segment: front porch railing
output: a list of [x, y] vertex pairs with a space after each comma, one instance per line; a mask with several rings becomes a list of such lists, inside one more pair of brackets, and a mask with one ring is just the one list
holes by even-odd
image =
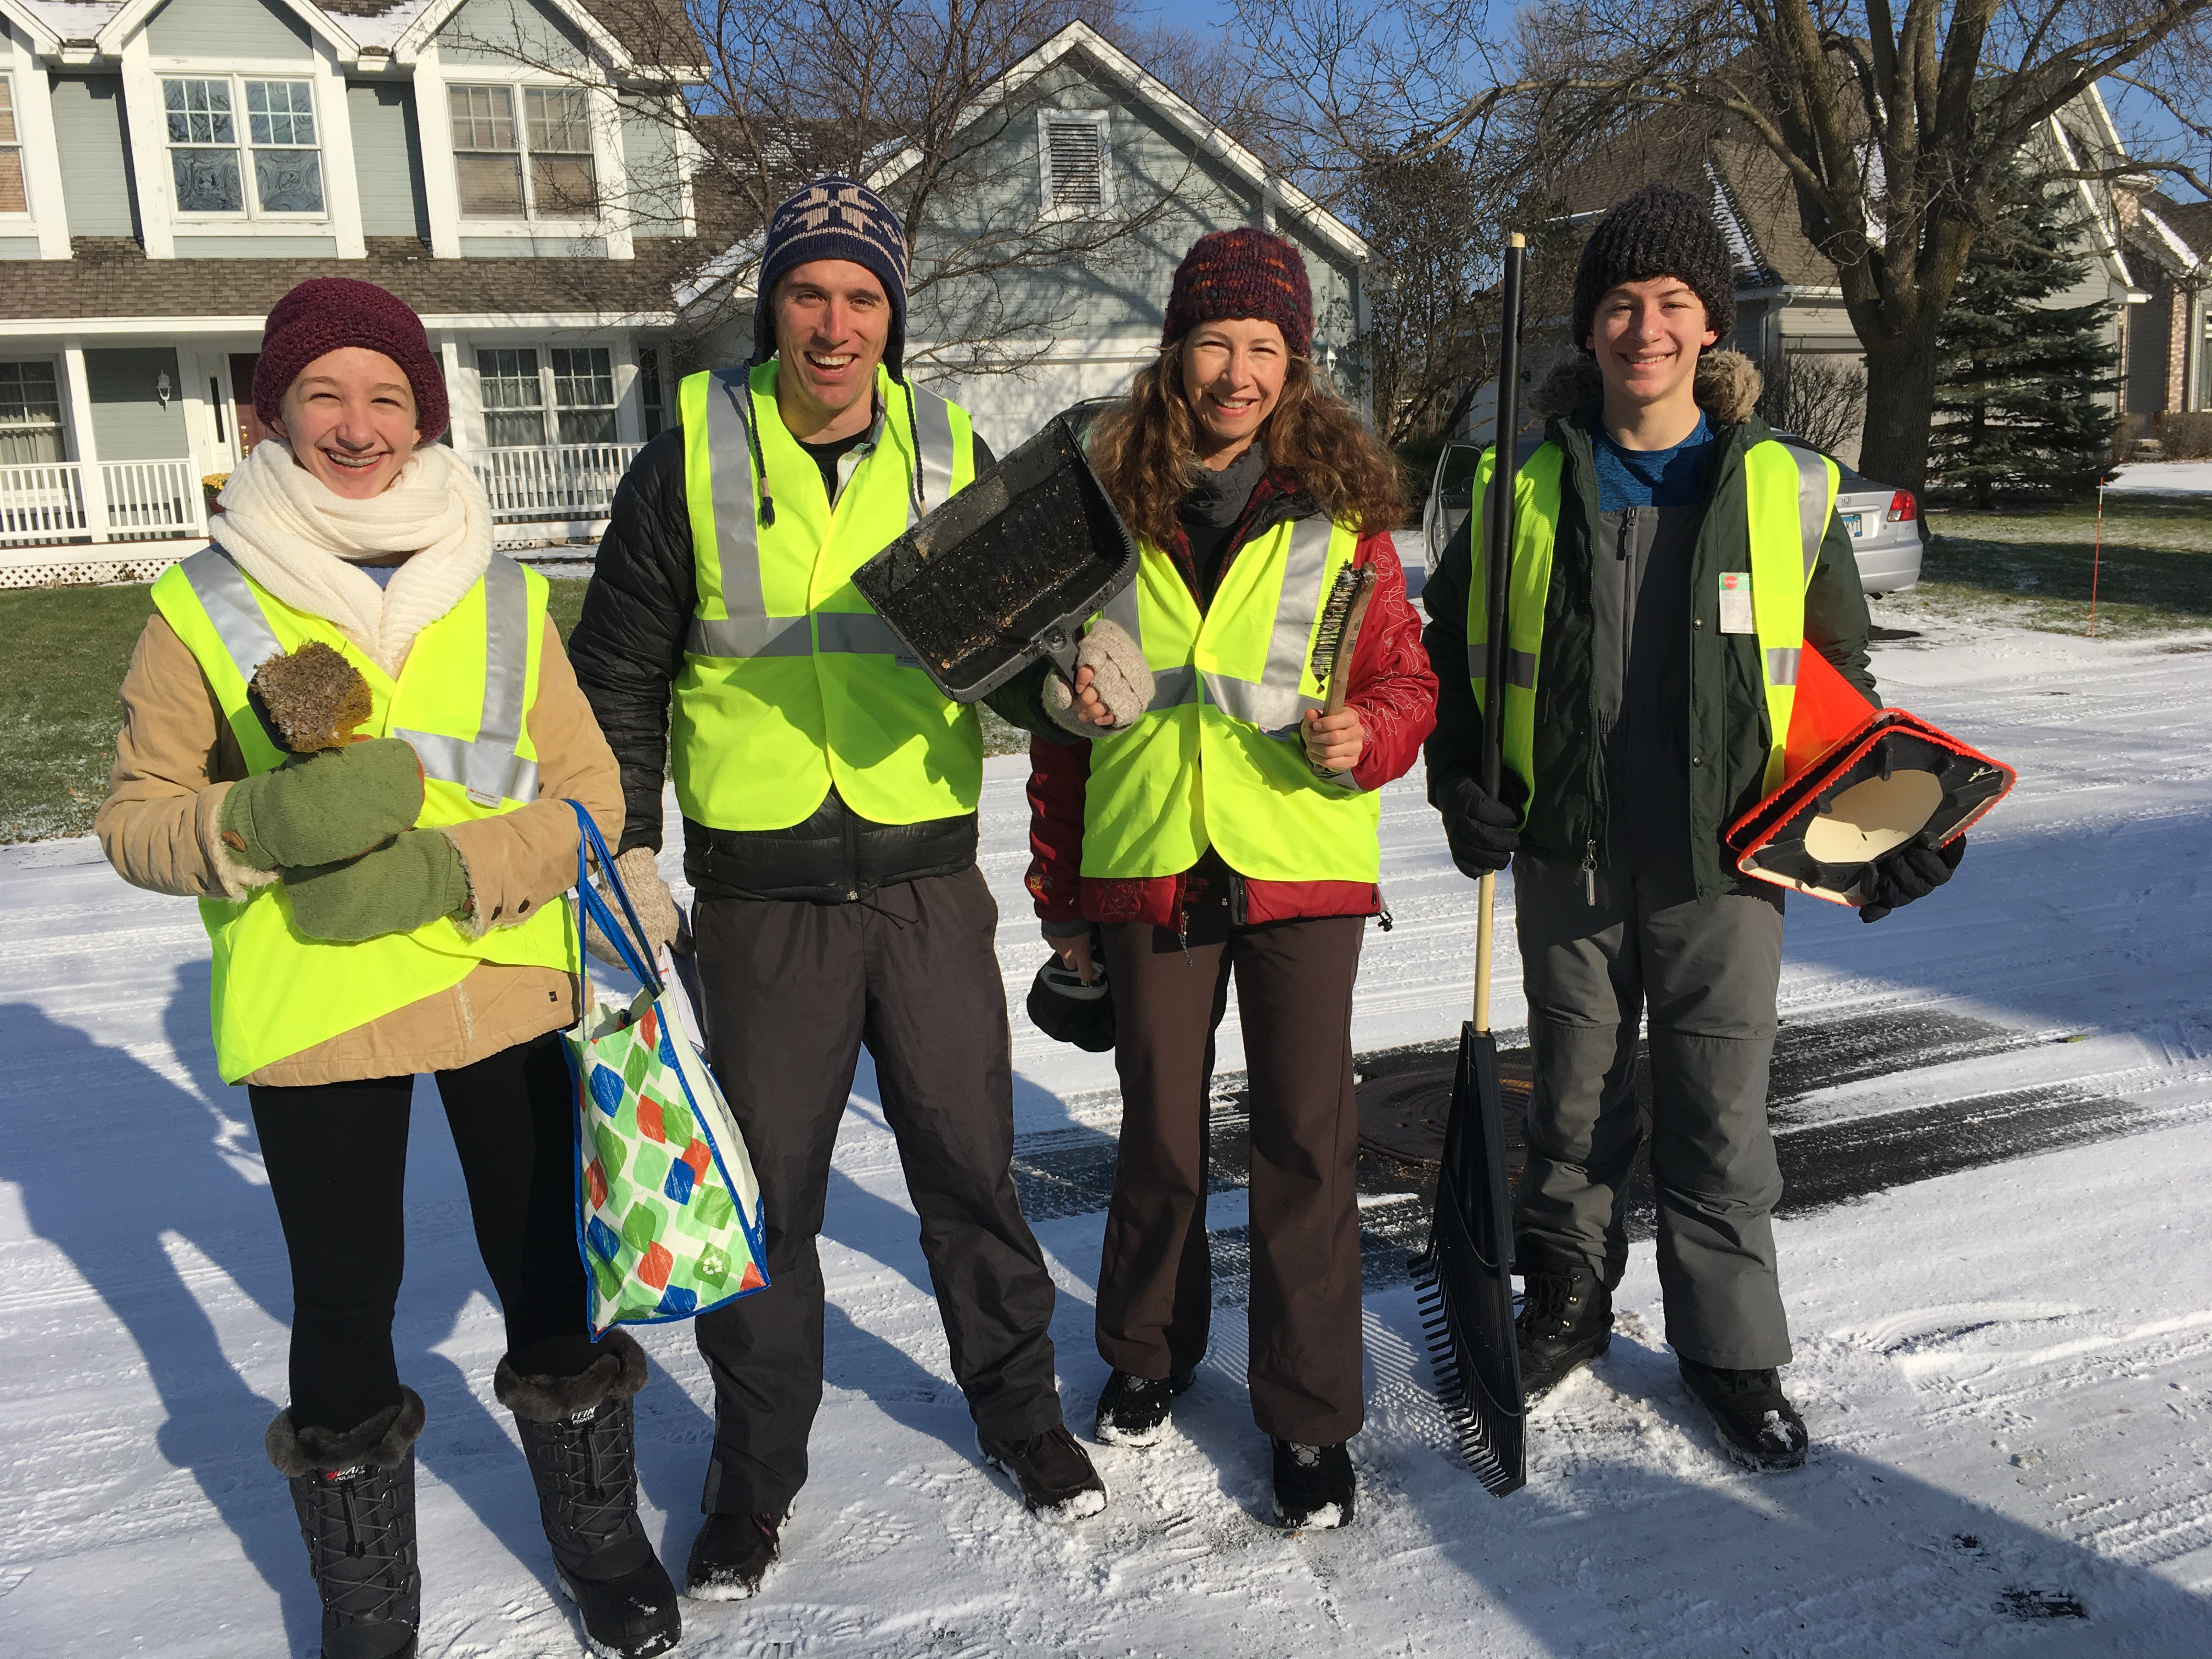
[[98, 486], [88, 489], [84, 463], [58, 462], [0, 465], [0, 544], [43, 544], [190, 538], [206, 534], [202, 486], [190, 459], [100, 462]]
[[470, 459], [487, 490], [496, 522], [548, 521], [585, 522], [608, 518], [617, 484], [642, 445], [633, 442], [485, 449]]

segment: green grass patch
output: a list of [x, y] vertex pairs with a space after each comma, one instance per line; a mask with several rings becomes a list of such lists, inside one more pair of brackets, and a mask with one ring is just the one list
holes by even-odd
[[86, 834], [106, 790], [121, 720], [118, 691], [135, 644], [153, 610], [147, 584], [130, 586], [0, 590], [0, 636], [10, 641], [4, 700], [0, 700], [0, 742], [4, 742], [9, 763], [0, 772], [0, 843]]
[[1881, 603], [1877, 619], [1887, 620], [1890, 605], [1921, 605], [1947, 616], [1993, 615], [2008, 623], [2047, 631], [2087, 634], [2094, 568], [2097, 635], [2128, 639], [2212, 625], [2212, 500], [2106, 496], [2100, 554], [2096, 502], [1987, 512], [1933, 507], [1927, 516], [1931, 536], [1917, 595]]

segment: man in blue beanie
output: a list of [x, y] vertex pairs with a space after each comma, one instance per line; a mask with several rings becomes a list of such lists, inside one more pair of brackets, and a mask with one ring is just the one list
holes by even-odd
[[982, 741], [975, 710], [945, 700], [853, 586], [854, 571], [993, 463], [965, 412], [903, 377], [908, 252], [896, 214], [860, 183], [828, 176], [793, 195], [771, 218], [762, 253], [752, 361], [683, 380], [680, 425], [645, 447], [620, 488], [569, 654], [622, 768], [629, 811], [617, 866], [658, 945], [694, 949], [653, 859], [661, 840], [664, 754], [681, 808], [710, 1055], [758, 1171], [765, 1211], [769, 1287], [699, 1317], [696, 1335], [716, 1383], [716, 1432], [688, 1576], [692, 1595], [731, 1600], [752, 1595], [780, 1549], [780, 1527], [807, 1474], [806, 1442], [823, 1392], [824, 1287], [817, 1251], [835, 1140], [864, 1043], [873, 1059], [883, 1113], [896, 1139], [959, 1382], [988, 1461], [1012, 1475], [1030, 1510], [1070, 1521], [1103, 1509], [1105, 1487], [1061, 1420], [1049, 1328], [1054, 1288], [1013, 1192], [1010, 1035], [995, 951], [996, 907], [975, 862]]

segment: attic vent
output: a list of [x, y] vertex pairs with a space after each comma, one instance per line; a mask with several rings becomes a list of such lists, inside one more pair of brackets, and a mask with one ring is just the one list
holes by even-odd
[[1110, 112], [1048, 110], [1038, 113], [1041, 175], [1045, 212], [1053, 216], [1090, 216], [1110, 211], [1115, 204], [1107, 147]]

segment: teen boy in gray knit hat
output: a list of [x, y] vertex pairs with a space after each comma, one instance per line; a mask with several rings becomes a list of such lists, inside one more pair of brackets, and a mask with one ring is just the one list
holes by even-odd
[[995, 952], [996, 908], [975, 861], [981, 742], [975, 711], [945, 700], [859, 594], [850, 574], [992, 463], [965, 412], [902, 377], [908, 250], [896, 214], [861, 184], [829, 176], [798, 191], [773, 215], [762, 252], [753, 361], [683, 380], [679, 427], [647, 444], [619, 489], [569, 654], [621, 766], [630, 810], [617, 866], [675, 941], [677, 909], [656, 872], [665, 757], [680, 806], [710, 1055], [760, 1176], [769, 1287], [699, 1316], [695, 1333], [716, 1386], [715, 1435], [688, 1577], [692, 1595], [730, 1600], [752, 1595], [779, 1552], [780, 1527], [807, 1474], [806, 1441], [823, 1395], [824, 1285], [817, 1251], [834, 1144], [864, 1042], [872, 1056], [882, 1112], [896, 1138], [951, 1350], [985, 1457], [1012, 1474], [1029, 1508], [1053, 1520], [1096, 1514], [1107, 1495], [1086, 1455], [1062, 1426], [1049, 1329], [1054, 1287], [1014, 1195], [1009, 1025]]
[[[1808, 1435], [1778, 1376], [1791, 1356], [1770, 1218], [1782, 1186], [1765, 1111], [1783, 939], [1783, 890], [1739, 876], [1722, 840], [1729, 823], [1775, 787], [1800, 648], [1818, 650], [1871, 701], [1867, 611], [1848, 532], [1832, 513], [1838, 474], [1825, 456], [1779, 441], [1753, 411], [1758, 376], [1740, 355], [1713, 350], [1735, 319], [1732, 264], [1707, 206], [1684, 192], [1654, 185], [1621, 203], [1594, 231], [1579, 263], [1571, 315], [1582, 357], [1538, 396], [1547, 440], [1523, 464], [1515, 568], [1549, 570], [1544, 591], [1510, 596], [1503, 799], [1479, 787], [1483, 686], [1468, 678], [1468, 641], [1484, 638], [1480, 514], [1452, 544], [1425, 592], [1431, 656], [1442, 684], [1437, 728], [1427, 746], [1430, 798], [1442, 813], [1455, 865], [1471, 878], [1511, 863], [1535, 1075], [1516, 1215], [1516, 1263], [1528, 1290], [1519, 1327], [1522, 1377], [1534, 1397], [1607, 1349], [1613, 1292], [1626, 1267], [1626, 1185], [1644, 1127], [1633, 1085], [1639, 1024], [1649, 1017], [1651, 1158], [1666, 1331], [1686, 1381], [1738, 1460], [1769, 1470], [1802, 1464]], [[1890, 906], [1929, 891], [1925, 871], [1885, 870]]]

